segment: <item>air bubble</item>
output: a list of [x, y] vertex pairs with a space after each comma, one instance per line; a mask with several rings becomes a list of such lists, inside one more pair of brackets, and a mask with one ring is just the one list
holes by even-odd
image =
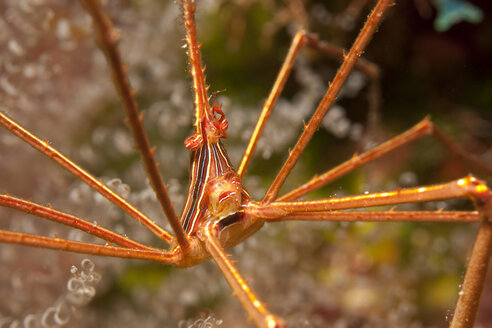
[[69, 240], [81, 242], [84, 236], [84, 234], [82, 231], [75, 229], [71, 229], [68, 234], [68, 238]]
[[121, 153], [127, 155], [132, 153], [134, 149], [133, 148], [133, 144], [132, 140], [130, 136], [126, 131], [122, 130], [118, 130], [114, 132], [113, 136], [113, 140], [115, 148]]
[[25, 77], [29, 79], [34, 78], [37, 74], [36, 66], [32, 64], [29, 64], [25, 65], [22, 71], [22, 72]]
[[334, 125], [331, 131], [335, 136], [339, 138], [343, 138], [346, 137], [349, 132], [350, 126], [351, 124], [349, 120], [345, 118], [341, 118], [343, 119], [338, 120], [337, 124]]
[[363, 135], [363, 126], [359, 123], [354, 123], [356, 124], [352, 124], [349, 136], [351, 140], [356, 141], [360, 141]]
[[0, 77], [0, 86], [8, 95], [13, 96], [17, 96], [18, 94], [18, 89], [13, 86], [7, 79], [6, 77], [2, 77], [1, 79]]
[[89, 280], [88, 281], [92, 283], [97, 283], [101, 280], [101, 276], [100, 274], [96, 272], [92, 272], [92, 274]]
[[262, 158], [266, 160], [270, 158], [272, 155], [272, 150], [269, 148], [265, 148], [262, 152]]
[[12, 321], [8, 327], [11, 328], [21, 328], [20, 322], [17, 320], [13, 320], [15, 321]]
[[61, 39], [65, 40], [69, 38], [71, 34], [70, 31], [70, 26], [67, 20], [63, 19], [59, 20], [57, 25], [56, 28], [56, 34], [59, 39]]
[[23, 56], [25, 53], [24, 49], [22, 47], [17, 41], [13, 40], [9, 40], [7, 46], [10, 51], [14, 54], [18, 56]]
[[38, 327], [37, 322], [37, 316], [33, 314], [29, 314], [24, 318], [23, 323], [24, 328], [36, 328]]
[[354, 98], [355, 97], [359, 94], [361, 89], [366, 85], [367, 81], [366, 75], [358, 71], [353, 71], [349, 76], [342, 90], [344, 96], [346, 96], [350, 98]]
[[82, 287], [83, 289], [83, 282], [78, 278], [70, 278], [67, 283], [67, 288], [70, 292], [77, 293]]
[[96, 293], [96, 291], [94, 287], [90, 286], [86, 287], [82, 290], [84, 296], [90, 299], [94, 297]]
[[62, 326], [69, 322], [72, 312], [71, 308], [66, 303], [62, 303], [57, 306], [56, 312], [54, 318], [56, 324]]
[[56, 325], [55, 317], [54, 319], [56, 312], [56, 308], [52, 307], [49, 307], [43, 314], [41, 320], [41, 326], [44, 328], [54, 328], [58, 325]]
[[402, 186], [409, 187], [417, 185], [418, 183], [417, 175], [413, 172], [409, 171], [405, 171], [407, 172], [402, 173], [399, 178], [399, 181]]

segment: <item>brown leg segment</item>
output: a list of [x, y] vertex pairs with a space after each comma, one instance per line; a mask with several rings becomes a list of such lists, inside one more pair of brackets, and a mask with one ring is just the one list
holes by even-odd
[[322, 221], [334, 221], [357, 222], [450, 222], [465, 222], [467, 223], [480, 222], [481, 218], [481, 214], [477, 211], [470, 212], [460, 211], [391, 211], [375, 212], [371, 211], [367, 212], [337, 211], [330, 211], [328, 212], [317, 212], [297, 213], [289, 214], [279, 219], [273, 219], [265, 221], [267, 222], [277, 222], [291, 220]]
[[[289, 76], [295, 61], [302, 47], [306, 45], [323, 53], [335, 58], [344, 60], [344, 50], [340, 47], [320, 41], [316, 36], [303, 31], [298, 31], [294, 37], [291, 43], [289, 50], [269, 95], [263, 106], [262, 111], [256, 125], [247, 147], [243, 156], [237, 172], [240, 177], [243, 177], [249, 164], [258, 141]], [[369, 106], [369, 112], [375, 115], [379, 110], [380, 97], [379, 84], [379, 79], [380, 75], [379, 68], [374, 64], [360, 57], [355, 64], [355, 67], [365, 74], [371, 81], [368, 98]]]
[[372, 12], [354, 43], [348, 54], [344, 57], [344, 61], [337, 73], [333, 81], [313, 116], [298, 140], [294, 148], [289, 154], [288, 158], [279, 172], [266, 194], [263, 203], [269, 204], [276, 199], [280, 188], [288, 175], [294, 166], [320, 124], [323, 118], [335, 100], [337, 95], [355, 64], [357, 60], [363, 52], [370, 39], [371, 39], [385, 12], [392, 2], [388, 0], [380, 0]]
[[492, 174], [492, 166], [488, 165], [465, 151], [460, 147], [449, 137], [442, 132], [427, 117], [410, 129], [401, 134], [370, 150], [361, 154], [356, 154], [349, 160], [324, 173], [321, 175], [313, 178], [297, 188], [278, 198], [279, 201], [283, 201], [294, 200], [331, 182], [341, 177], [355, 169], [362, 166], [412, 142], [425, 136], [433, 136], [451, 152], [474, 167], [489, 174]]
[[238, 175], [242, 178], [251, 159], [259, 139], [263, 131], [267, 121], [270, 116], [274, 106], [283, 89], [289, 75], [292, 69], [295, 60], [301, 48], [305, 44], [307, 32], [301, 31], [294, 36], [287, 55], [284, 61], [270, 93], [264, 105], [261, 113], [249, 142], [237, 171]]
[[384, 155], [417, 139], [432, 133], [432, 123], [426, 118], [415, 126], [401, 134], [370, 150], [361, 154], [354, 154], [351, 159], [326, 172], [319, 176], [313, 178], [306, 183], [278, 198], [279, 201], [285, 201], [294, 200], [331, 182], [341, 177], [355, 169], [364, 165]]
[[209, 223], [204, 228], [200, 230], [198, 235], [201, 240], [205, 243], [205, 247], [219, 267], [227, 281], [233, 290], [235, 295], [239, 300], [253, 321], [256, 323], [257, 327], [274, 328], [281, 328], [285, 327], [284, 322], [268, 311], [265, 306], [257, 297], [240, 274], [222, 247], [217, 237], [217, 231], [213, 223]]
[[308, 201], [282, 202], [274, 202], [268, 205], [258, 204], [253, 204], [246, 208], [246, 212], [257, 217], [267, 219], [278, 219], [289, 214], [304, 212], [319, 212], [376, 206], [395, 205], [405, 203], [430, 201], [455, 198], [461, 198], [468, 197], [476, 201], [480, 201], [490, 198], [491, 192], [485, 184], [472, 176], [467, 177], [443, 184], [421, 187], [401, 189], [393, 191], [366, 194], [360, 195]]
[[174, 250], [170, 252], [155, 250], [145, 250], [130, 248], [116, 247], [71, 241], [58, 238], [51, 238], [22, 233], [0, 230], [0, 242], [5, 243], [18, 244], [28, 246], [45, 248], [94, 255], [115, 257], [150, 260], [162, 263], [174, 265], [179, 265], [182, 259], [182, 254], [180, 250]]
[[110, 230], [103, 228], [79, 218], [65, 213], [54, 210], [52, 208], [43, 206], [7, 195], [0, 195], [0, 206], [8, 207], [59, 223], [78, 229], [110, 242], [126, 247], [138, 249], [143, 249], [152, 250], [152, 248], [141, 244], [126, 237], [120, 235]]
[[468, 264], [465, 275], [464, 281], [462, 285], [453, 318], [449, 328], [469, 328], [473, 327], [476, 316], [479, 306], [480, 297], [483, 289], [492, 252], [492, 198], [489, 192], [488, 196], [477, 200], [478, 206], [482, 212], [482, 222], [479, 228]]
[[151, 149], [150, 144], [142, 124], [143, 116], [139, 114], [137, 104], [134, 98], [134, 93], [132, 89], [117, 46], [119, 35], [114, 29], [108, 16], [104, 13], [98, 0], [81, 0], [91, 15], [96, 26], [98, 28], [100, 45], [104, 52], [113, 74], [113, 79], [126, 110], [127, 116], [137, 147], [141, 154], [145, 169], [158, 200], [174, 231], [179, 245], [183, 248], [187, 248], [189, 244], [188, 238], [183, 229], [169, 197], [166, 187], [159, 172], [157, 164], [153, 155], [156, 149]]
[[156, 224], [124, 199], [115, 193], [101, 182], [49, 145], [47, 141], [43, 141], [32, 134], [1, 112], [0, 113], [0, 124], [12, 133], [36, 149], [50, 158], [55, 162], [74, 175], [119, 207], [135, 219], [140, 222], [156, 235], [169, 244], [174, 241], [174, 237], [161, 227]]

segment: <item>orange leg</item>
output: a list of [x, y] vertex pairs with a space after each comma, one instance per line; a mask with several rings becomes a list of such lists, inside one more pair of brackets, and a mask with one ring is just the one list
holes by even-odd
[[371, 38], [380, 22], [385, 11], [390, 6], [391, 1], [382, 0], [378, 3], [372, 12], [354, 43], [348, 54], [344, 56], [344, 61], [329, 87], [316, 111], [307, 125], [287, 159], [264, 197], [263, 202], [267, 204], [270, 203], [276, 199], [280, 188], [288, 175], [294, 166], [320, 124], [323, 118], [335, 100], [337, 95], [353, 67]]
[[[377, 65], [363, 58], [359, 57], [355, 64], [355, 68], [367, 76], [370, 82], [369, 82], [367, 94], [367, 100], [368, 104], [367, 117], [366, 135], [370, 135], [375, 130], [379, 120], [379, 114], [381, 102], [380, 79], [380, 70]], [[320, 42], [317, 38], [310, 37], [308, 41], [308, 45], [321, 52], [337, 59], [343, 60], [344, 58], [345, 50], [341, 47], [324, 42]]]
[[174, 241], [174, 237], [161, 227], [156, 224], [151, 220], [121, 197], [111, 190], [101, 182], [49, 145], [47, 141], [42, 141], [9, 118], [4, 114], [0, 112], [0, 124], [27, 143], [50, 158], [71, 173], [83, 181], [92, 188], [108, 199], [145, 226], [160, 238], [169, 244]]
[[0, 242], [5, 243], [18, 244], [28, 246], [38, 247], [50, 249], [67, 251], [86, 254], [136, 259], [141, 259], [150, 260], [166, 264], [177, 265], [182, 262], [182, 253], [180, 249], [175, 249], [169, 252], [157, 250], [153, 250], [119, 247], [115, 247], [108, 245], [100, 245], [80, 242], [70, 241], [58, 238], [51, 238], [28, 234], [23, 233], [0, 230]]
[[394, 191], [364, 194], [360, 195], [308, 201], [280, 202], [276, 202], [266, 205], [261, 204], [250, 206], [246, 211], [253, 215], [265, 219], [277, 219], [288, 214], [303, 212], [316, 212], [389, 205], [395, 205], [405, 203], [430, 201], [455, 198], [469, 197], [480, 204], [489, 204], [492, 197], [491, 192], [485, 184], [472, 176], [470, 176], [444, 184], [421, 187], [402, 189]]
[[279, 201], [285, 201], [294, 200], [331, 182], [341, 177], [355, 169], [376, 159], [394, 150], [423, 136], [430, 134], [431, 130], [431, 123], [427, 118], [405, 132], [378, 146], [360, 155], [356, 154], [349, 160], [320, 175], [313, 178], [309, 181], [284, 195], [278, 198]]
[[249, 142], [237, 171], [239, 177], [243, 177], [246, 171], [246, 169], [252, 157], [252, 155], [256, 147], [258, 141], [263, 131], [267, 121], [270, 116], [274, 106], [280, 95], [291, 71], [296, 57], [304, 43], [306, 42], [306, 32], [301, 31], [296, 33], [295, 37], [293, 39], [286, 57], [269, 95], [264, 105], [261, 113]]
[[355, 154], [351, 159], [320, 175], [313, 178], [309, 181], [284, 195], [278, 198], [279, 201], [285, 201], [297, 199], [302, 196], [323, 186], [343, 176], [351, 171], [387, 154], [420, 138], [426, 136], [435, 136], [437, 140], [453, 153], [471, 165], [487, 173], [492, 174], [492, 166], [486, 164], [464, 151], [450, 138], [442, 132], [426, 117], [424, 120], [405, 132], [366, 152], [359, 155]]
[[265, 306], [257, 297], [240, 274], [222, 247], [217, 237], [217, 230], [214, 224], [209, 222], [205, 228], [200, 230], [198, 235], [201, 240], [205, 243], [205, 247], [219, 267], [227, 281], [233, 290], [235, 295], [239, 300], [247, 312], [258, 327], [273, 328], [280, 328], [284, 327], [283, 321], [275, 316], [267, 310]]
[[449, 328], [473, 328], [479, 305], [480, 298], [485, 282], [488, 266], [492, 253], [492, 213], [490, 213], [490, 203], [489, 205], [489, 213], [485, 215], [483, 220], [479, 228], [468, 264], [463, 283], [459, 295], [453, 318]]
[[[449, 183], [431, 186], [403, 189], [395, 191], [313, 201], [295, 202], [274, 202], [268, 205], [257, 204], [247, 208], [246, 212], [250, 215], [261, 217], [267, 221], [302, 220], [337, 220], [360, 221], [424, 221], [471, 222], [482, 221], [475, 241], [459, 296], [453, 319], [450, 328], [472, 328], [478, 308], [480, 296], [483, 289], [489, 261], [492, 254], [492, 192], [486, 185], [473, 177], [469, 176]], [[443, 199], [449, 199], [459, 197], [470, 197], [479, 211], [469, 212], [395, 212], [391, 211], [383, 212], [348, 212], [328, 211], [352, 208], [397, 204], [411, 202], [419, 202]]]
[[481, 221], [481, 214], [477, 211], [385, 211], [381, 212], [371, 211], [367, 212], [355, 211], [323, 211], [321, 212], [310, 212], [289, 214], [281, 218], [268, 220], [267, 222], [277, 222], [289, 220], [325, 221], [365, 222], [465, 222], [469, 223]]
[[153, 250], [153, 248], [143, 245], [126, 237], [120, 235], [110, 230], [103, 228], [79, 218], [65, 213], [54, 210], [52, 208], [43, 206], [7, 195], [0, 195], [0, 206], [7, 207], [21, 211], [62, 224], [78, 229], [115, 244], [130, 248], [148, 250]]
[[[340, 59], [344, 59], [344, 50], [337, 46], [320, 41], [316, 36], [301, 30], [297, 32], [292, 41], [289, 50], [267, 99], [264, 104], [256, 125], [247, 147], [241, 161], [237, 172], [240, 177], [243, 177], [261, 135], [277, 101], [283, 89], [293, 67], [295, 60], [303, 46], [306, 45], [335, 58]], [[377, 114], [379, 110], [380, 100], [379, 81], [380, 75], [379, 68], [374, 64], [360, 57], [355, 63], [355, 67], [366, 75], [371, 81], [368, 95], [369, 109], [369, 126], [375, 124]]]
[[159, 172], [158, 167], [153, 155], [156, 150], [151, 148], [142, 123], [143, 116], [139, 114], [137, 104], [134, 98], [134, 93], [132, 89], [117, 46], [119, 35], [114, 29], [108, 16], [103, 12], [100, 2], [96, 0], [83, 0], [82, 3], [85, 4], [99, 32], [99, 39], [100, 45], [104, 52], [113, 74], [113, 79], [126, 110], [127, 116], [137, 147], [141, 154], [145, 169], [155, 193], [163, 211], [166, 215], [176, 236], [179, 245], [183, 248], [187, 248], [189, 244], [188, 238], [183, 229], [169, 197], [166, 187]]

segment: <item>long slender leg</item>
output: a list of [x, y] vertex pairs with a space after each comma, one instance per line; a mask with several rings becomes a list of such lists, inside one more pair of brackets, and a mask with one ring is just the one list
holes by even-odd
[[461, 290], [460, 289], [458, 300], [452, 321], [449, 328], [469, 328], [473, 327], [479, 305], [480, 297], [484, 286], [490, 260], [492, 253], [492, 225], [490, 213], [485, 216], [479, 228], [468, 264]]
[[[492, 192], [486, 185], [473, 177], [469, 176], [446, 184], [424, 187], [404, 189], [392, 192], [379, 193], [309, 202], [296, 202], [286, 203], [276, 202], [259, 209], [245, 209], [248, 214], [262, 217], [262, 210], [264, 219], [276, 221], [291, 220], [324, 220], [377, 221], [434, 221], [467, 222], [482, 220], [474, 245], [465, 276], [453, 319], [450, 328], [472, 328], [478, 308], [480, 296], [483, 288], [492, 251]], [[448, 199], [458, 197], [470, 197], [479, 211], [475, 212], [383, 212], [379, 213], [335, 212], [324, 212], [328, 210], [384, 205], [390, 205], [408, 202], [416, 202], [443, 199]]]
[[432, 135], [448, 149], [454, 154], [464, 160], [471, 165], [487, 173], [492, 174], [492, 166], [486, 164], [464, 151], [450, 138], [442, 132], [426, 117], [426, 118], [410, 129], [378, 146], [360, 155], [356, 154], [349, 160], [322, 174], [313, 178], [309, 181], [277, 199], [280, 201], [294, 200], [331, 182], [343, 176], [353, 170], [361, 166], [385, 155], [422, 137]]
[[380, 0], [372, 12], [349, 52], [345, 57], [343, 63], [337, 73], [332, 83], [328, 89], [316, 111], [298, 140], [292, 151], [289, 154], [288, 158], [279, 172], [266, 194], [263, 202], [268, 204], [276, 198], [280, 188], [302, 153], [320, 124], [326, 113], [334, 102], [336, 97], [358, 58], [363, 52], [365, 47], [374, 33], [381, 20], [384, 13], [391, 3], [391, 0]]
[[0, 113], [0, 122], [5, 128], [30, 145], [50, 158], [71, 173], [83, 181], [88, 185], [140, 222], [160, 238], [169, 244], [174, 241], [174, 237], [161, 227], [156, 224], [151, 220], [121, 197], [111, 190], [101, 182], [49, 145], [47, 141], [43, 141], [32, 134], [1, 112]]
[[206, 248], [223, 273], [227, 281], [233, 290], [235, 295], [241, 303], [258, 327], [273, 328], [280, 328], [284, 327], [283, 321], [272, 314], [266, 308], [259, 300], [235, 267], [222, 247], [216, 235], [217, 234], [216, 229], [213, 223], [208, 223], [206, 227], [199, 231], [199, 237], [205, 244]]
[[193, 79], [193, 87], [195, 95], [196, 117], [195, 126], [200, 130], [200, 122], [203, 115], [207, 116], [211, 115], [209, 101], [207, 94], [207, 88], [204, 72], [206, 68], [202, 66], [200, 49], [201, 45], [197, 42], [196, 25], [194, 17], [194, 14], [196, 10], [196, 2], [191, 0], [181, 0], [183, 13], [183, 17], [186, 34], [187, 54], [190, 61], [191, 74]]
[[492, 196], [490, 192], [480, 199], [476, 199], [476, 205], [482, 215], [482, 222], [479, 228], [472, 251], [468, 264], [461, 290], [458, 299], [456, 307], [450, 328], [469, 328], [473, 327], [474, 322], [479, 305], [480, 296], [484, 286], [488, 266], [492, 253]]
[[386, 142], [360, 155], [356, 154], [349, 160], [320, 175], [313, 178], [297, 188], [278, 198], [279, 201], [287, 201], [296, 199], [337, 179], [343, 176], [356, 168], [361, 166], [386, 154], [423, 136], [430, 134], [432, 130], [430, 121], [427, 118], [422, 121], [410, 129]]
[[[359, 57], [355, 64], [355, 68], [367, 76], [370, 82], [368, 87], [367, 98], [368, 103], [366, 135], [371, 133], [375, 130], [379, 120], [379, 111], [381, 103], [380, 76], [380, 70], [377, 65], [363, 58]], [[310, 37], [309, 40], [308, 45], [321, 52], [341, 60], [344, 59], [345, 50], [338, 46], [324, 42], [319, 41], [317, 38]]]
[[464, 150], [455, 142], [454, 142], [452, 138], [447, 135], [434, 125], [433, 128], [433, 136], [453, 154], [463, 160], [467, 163], [491, 175], [492, 175], [492, 166], [485, 163], [474, 156], [468, 153]]
[[120, 235], [110, 230], [103, 228], [79, 218], [65, 213], [54, 210], [52, 208], [43, 206], [7, 195], [0, 195], [0, 206], [7, 207], [21, 211], [62, 224], [78, 229], [110, 242], [126, 247], [138, 249], [144, 249], [151, 250], [152, 248], [139, 243], [128, 238]]
[[445, 199], [469, 197], [476, 201], [480, 201], [491, 198], [491, 192], [485, 184], [472, 176], [470, 176], [447, 183], [429, 186], [413, 188], [401, 189], [394, 191], [375, 193], [344, 197], [335, 197], [327, 199], [308, 201], [280, 202], [274, 202], [267, 205], [261, 204], [251, 205], [246, 208], [246, 212], [261, 218], [269, 219], [280, 218], [288, 214], [302, 212], [317, 212], [376, 206], [391, 205], [414, 202], [421, 202]]
[[[307, 45], [321, 52], [336, 58], [344, 59], [344, 50], [337, 46], [321, 42], [316, 36], [300, 30], [293, 38], [288, 52], [273, 86], [264, 104], [260, 115], [247, 147], [241, 161], [237, 172], [240, 177], [243, 177], [251, 159], [259, 139], [278, 99], [292, 70], [294, 62], [302, 47]], [[378, 67], [374, 64], [360, 57], [355, 64], [355, 67], [368, 76], [371, 81], [372, 81], [368, 98], [370, 117], [375, 116], [378, 111], [380, 95], [379, 88], [379, 77], [380, 73]]]
[[365, 212], [357, 211], [323, 211], [321, 212], [293, 213], [280, 218], [268, 220], [265, 222], [278, 222], [290, 220], [319, 221], [334, 221], [357, 222], [451, 222], [464, 222], [469, 223], [481, 221], [481, 214], [477, 211], [389, 211], [377, 212], [373, 211]]
[[179, 245], [186, 249], [189, 245], [188, 238], [183, 229], [169, 197], [167, 190], [159, 171], [153, 155], [156, 149], [151, 149], [150, 143], [147, 137], [142, 123], [143, 117], [139, 112], [130, 83], [119, 52], [117, 46], [119, 35], [114, 29], [108, 16], [104, 13], [98, 0], [82, 0], [92, 17], [98, 29], [100, 45], [104, 52], [113, 74], [113, 80], [122, 100], [126, 110], [127, 116], [137, 147], [141, 154], [146, 171], [150, 181], [161, 207], [166, 215], [176, 236]]
[[182, 260], [182, 253], [179, 248], [169, 252], [157, 250], [150, 250], [108, 246], [64, 240], [62, 239], [45, 237], [17, 232], [0, 230], [0, 242], [5, 243], [17, 244], [66, 251], [95, 255], [116, 257], [138, 259], [150, 260], [162, 263], [174, 265], [179, 265]]
[[293, 39], [286, 57], [268, 97], [263, 106], [261, 113], [249, 142], [237, 171], [238, 175], [242, 178], [251, 159], [259, 139], [263, 131], [267, 121], [270, 116], [274, 106], [283, 89], [298, 53], [306, 40], [306, 31], [298, 31]]
[[349, 19], [352, 21], [354, 21], [359, 17], [362, 10], [365, 5], [367, 4], [368, 0], [352, 0], [342, 13], [337, 16], [341, 18], [340, 20], [344, 19], [345, 20]]

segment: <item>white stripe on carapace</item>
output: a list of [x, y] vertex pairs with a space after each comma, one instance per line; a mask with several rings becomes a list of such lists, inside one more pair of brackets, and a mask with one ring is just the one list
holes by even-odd
[[227, 153], [219, 139], [211, 143], [204, 141], [202, 145], [193, 153], [192, 164], [192, 172], [188, 196], [181, 220], [183, 228], [188, 235], [193, 234], [201, 224], [208, 208], [207, 186], [209, 181], [216, 178], [233, 171]]

